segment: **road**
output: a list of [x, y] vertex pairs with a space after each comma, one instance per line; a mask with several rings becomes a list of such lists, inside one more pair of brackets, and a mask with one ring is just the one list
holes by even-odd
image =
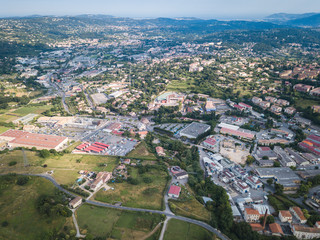
[[[214, 228], [208, 224], [201, 221], [196, 220], [180, 216], [177, 216], [170, 212], [166, 211], [155, 210], [145, 209], [136, 208], [120, 206], [110, 205], [112, 204], [105, 203], [89, 200], [87, 200], [86, 203], [97, 206], [116, 209], [123, 210], [141, 212], [147, 212], [157, 214], [161, 214], [171, 218], [194, 224], [195, 224], [204, 228], [213, 233], [219, 238], [222, 240], [229, 240], [229, 238], [222, 234], [219, 230]], [[20, 174], [23, 175], [32, 176], [36, 176], [44, 178], [50, 181], [61, 191], [65, 193], [74, 197], [76, 196], [76, 195], [68, 191], [60, 186], [52, 176], [45, 174]], [[4, 175], [5, 174], [0, 174], [0, 175]]]

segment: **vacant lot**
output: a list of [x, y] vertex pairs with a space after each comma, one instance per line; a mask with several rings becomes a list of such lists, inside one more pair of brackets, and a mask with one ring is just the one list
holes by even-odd
[[193, 80], [173, 80], [168, 84], [167, 89], [169, 91], [185, 91], [189, 90], [193, 87], [195, 87], [194, 82]]
[[9, 226], [5, 227], [0, 227], [0, 239], [7, 239], [18, 240], [22, 239], [27, 240], [41, 239], [40, 236], [45, 233], [53, 229], [57, 229], [59, 231], [66, 225], [72, 229], [73, 227], [71, 219], [68, 219], [61, 217], [50, 218], [39, 214], [35, 206], [37, 198], [42, 194], [53, 194], [56, 189], [50, 181], [36, 177], [31, 177], [28, 183], [23, 186], [16, 185], [14, 182], [9, 184], [3, 184], [4, 180], [4, 177], [0, 177], [0, 222], [7, 221]]
[[79, 208], [76, 213], [80, 230], [83, 234], [92, 234], [93, 236], [106, 238], [119, 239], [143, 239], [143, 237], [148, 235], [158, 224], [161, 220], [161, 216], [157, 214], [141, 213], [131, 212], [99, 207], [98, 207], [85, 204]]
[[127, 157], [132, 158], [137, 158], [147, 160], [156, 160], [156, 156], [148, 150], [146, 145], [145, 142], [141, 142], [138, 146], [127, 155]]
[[195, 240], [193, 239], [202, 240], [211, 240], [216, 238], [213, 238], [213, 234], [208, 231], [202, 227], [175, 219], [171, 219], [168, 223], [164, 238], [166, 240]]
[[[96, 171], [112, 171], [115, 166], [117, 161], [115, 157], [105, 156], [82, 155], [74, 154], [64, 154], [63, 156], [50, 154], [52, 155], [45, 159], [40, 157], [38, 153], [26, 150], [25, 151], [26, 156], [28, 161], [29, 167], [24, 167], [24, 162], [23, 155], [21, 150], [15, 150], [5, 154], [0, 155], [0, 173], [8, 173], [12, 172], [21, 173], [40, 173], [52, 170], [54, 171], [53, 176], [59, 184], [70, 184], [74, 183], [79, 174], [77, 173], [81, 170]], [[13, 161], [17, 162], [17, 164], [13, 166], [9, 166], [9, 163]], [[41, 167], [45, 164], [48, 166], [45, 168]]]
[[[108, 203], [122, 202], [123, 206], [127, 206], [141, 208], [154, 209], [161, 210], [163, 203], [163, 192], [166, 185], [167, 180], [166, 179], [167, 173], [163, 171], [155, 169], [151, 169], [150, 171], [143, 174], [139, 174], [137, 168], [132, 168], [131, 176], [136, 179], [140, 182], [136, 185], [125, 182], [121, 183], [109, 183], [108, 185], [114, 188], [114, 190], [111, 189], [107, 191], [101, 190], [94, 196], [96, 200]], [[150, 178], [152, 182], [150, 183], [145, 183], [142, 179], [146, 177]]]
[[186, 201], [173, 200], [170, 200], [170, 205], [171, 209], [175, 214], [204, 221], [210, 221], [211, 217], [211, 215], [209, 211], [199, 202], [193, 197]]

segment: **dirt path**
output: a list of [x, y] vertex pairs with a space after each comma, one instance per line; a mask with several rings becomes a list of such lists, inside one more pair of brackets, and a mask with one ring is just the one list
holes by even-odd
[[148, 238], [154, 234], [160, 227], [163, 222], [160, 222], [153, 230], [141, 239], [142, 240], [144, 240]]

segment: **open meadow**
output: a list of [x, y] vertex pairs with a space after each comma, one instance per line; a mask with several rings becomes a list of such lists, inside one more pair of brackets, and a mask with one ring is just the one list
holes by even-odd
[[164, 236], [164, 240], [195, 240], [193, 239], [202, 240], [210, 240], [215, 239], [215, 235], [214, 235], [205, 229], [197, 225], [189, 223], [174, 219], [170, 219], [168, 223], [166, 231]]
[[119, 210], [107, 208], [98, 207], [86, 204], [83, 204], [76, 212], [77, 218], [81, 233], [84, 234], [89, 234], [95, 237], [109, 238], [114, 239], [143, 239], [148, 236], [150, 232], [156, 228], [161, 221], [161, 215], [157, 214], [143, 213], [139, 213]]
[[48, 217], [45, 215], [41, 215], [36, 208], [36, 202], [38, 197], [43, 194], [53, 194], [56, 189], [50, 181], [39, 177], [29, 177], [28, 183], [22, 186], [16, 184], [15, 181], [9, 182], [5, 180], [6, 176], [0, 176], [0, 223], [6, 222], [9, 224], [5, 227], [1, 227], [0, 234], [0, 239], [22, 240], [29, 240], [42, 239], [43, 234], [53, 230], [53, 229], [62, 230], [65, 225], [70, 229], [73, 229], [72, 219], [59, 216], [52, 217]]
[[[138, 180], [138, 184], [134, 185], [127, 182], [117, 183], [108, 183], [108, 187], [109, 186], [115, 189], [113, 190], [111, 189], [105, 192], [102, 188], [95, 196], [95, 199], [99, 201], [113, 204], [117, 202], [122, 202], [122, 205], [131, 207], [151, 209], [161, 210], [163, 207], [163, 192], [167, 183], [167, 173], [161, 170], [152, 169], [145, 173], [139, 175], [137, 168], [132, 168], [131, 176]], [[151, 182], [146, 184], [143, 180], [144, 177], [150, 178]]]
[[[26, 155], [29, 166], [25, 168], [23, 154], [21, 150], [15, 150], [0, 155], [0, 173], [9, 173], [13, 172], [18, 173], [41, 173], [49, 171], [53, 171], [53, 176], [59, 184], [63, 184], [70, 185], [74, 183], [79, 174], [77, 173], [81, 170], [96, 171], [109, 171], [111, 172], [117, 163], [117, 158], [108, 156], [84, 155], [72, 154], [56, 155], [52, 154], [47, 158], [40, 158], [39, 153], [27, 150], [24, 151]], [[16, 162], [15, 165], [10, 166], [10, 162]], [[46, 167], [44, 168], [44, 164]]]

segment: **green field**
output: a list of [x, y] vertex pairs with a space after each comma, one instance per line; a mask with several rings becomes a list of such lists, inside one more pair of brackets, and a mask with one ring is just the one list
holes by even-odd
[[155, 155], [149, 151], [145, 143], [146, 142], [141, 142], [138, 146], [127, 155], [127, 157], [132, 158], [137, 158], [145, 160], [155, 160], [157, 159]]
[[73, 229], [72, 220], [71, 218], [58, 217], [50, 218], [39, 214], [35, 206], [37, 198], [42, 194], [53, 194], [56, 189], [51, 182], [42, 178], [35, 177], [31, 177], [28, 183], [23, 186], [16, 185], [14, 182], [10, 183], [4, 183], [4, 177], [0, 177], [0, 222], [7, 221], [9, 226], [5, 227], [0, 227], [0, 239], [21, 240], [19, 239], [28, 240], [43, 239], [41, 235], [55, 229], [59, 231], [66, 225], [71, 229]]
[[167, 86], [167, 90], [170, 91], [187, 91], [191, 89], [193, 87], [195, 87], [194, 82], [193, 80], [172, 80]]
[[193, 197], [192, 197], [188, 200], [184, 201], [174, 200], [170, 200], [170, 207], [171, 209], [175, 214], [187, 217], [209, 222], [211, 218], [211, 215], [209, 211], [199, 202]]
[[14, 111], [13, 113], [18, 114], [22, 116], [32, 113], [36, 114], [40, 114], [46, 111], [47, 110], [51, 109], [53, 107], [50, 105], [43, 105], [41, 106], [28, 106], [22, 107]]
[[0, 126], [0, 134], [10, 129], [10, 128], [2, 126]]
[[[109, 203], [122, 202], [123, 206], [126, 206], [139, 208], [154, 209], [161, 210], [163, 207], [163, 192], [165, 188], [167, 182], [166, 178], [167, 174], [166, 172], [160, 170], [152, 169], [150, 171], [143, 174], [142, 175], [138, 174], [138, 170], [136, 168], [132, 168], [131, 176], [138, 179], [139, 183], [138, 185], [133, 185], [129, 183], [125, 182], [121, 183], [108, 183], [108, 186], [113, 187], [114, 190], [111, 189], [105, 192], [102, 188], [95, 196], [95, 199], [99, 201]], [[152, 179], [152, 183], [143, 183], [143, 177], [148, 177]]]
[[320, 101], [308, 99], [297, 99], [295, 102], [295, 107], [300, 107], [304, 109], [310, 106], [311, 108], [314, 105], [320, 105]]
[[200, 226], [189, 223], [174, 219], [170, 219], [168, 223], [166, 231], [164, 236], [164, 240], [195, 240], [193, 239], [202, 240], [210, 240], [215, 239], [213, 234], [208, 231]]
[[90, 205], [84, 204], [78, 209], [76, 213], [79, 226], [82, 234], [89, 234], [98, 237], [117, 239], [142, 239], [149, 234], [152, 230], [156, 228], [161, 221], [161, 216], [158, 214], [140, 213], [124, 211], [114, 209], [98, 207]]
[[[0, 173], [8, 173], [12, 172], [19, 173], [41, 173], [52, 170], [54, 171], [53, 176], [57, 181], [58, 183], [70, 185], [73, 184], [79, 175], [78, 173], [80, 170], [97, 171], [112, 171], [117, 163], [116, 158], [107, 156], [84, 155], [72, 154], [65, 154], [62, 156], [58, 155], [56, 156], [52, 154], [51, 156], [45, 159], [41, 158], [37, 152], [25, 150], [26, 155], [30, 166], [28, 167], [24, 167], [24, 162], [22, 152], [21, 150], [15, 150], [5, 154], [0, 154], [0, 164]], [[7, 165], [12, 161], [16, 161], [17, 165], [12, 166]], [[41, 167], [45, 164], [48, 166], [45, 168]], [[107, 166], [102, 166], [103, 164], [107, 164]]]

